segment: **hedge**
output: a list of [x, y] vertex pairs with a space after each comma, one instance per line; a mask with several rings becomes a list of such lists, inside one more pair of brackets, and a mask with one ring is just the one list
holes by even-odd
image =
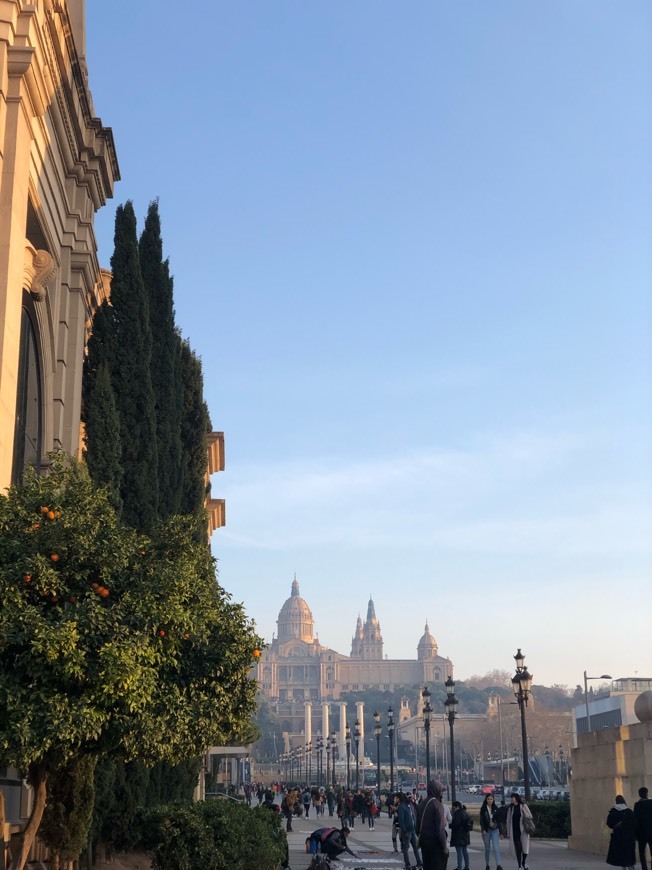
[[536, 832], [532, 837], [541, 838], [566, 839], [571, 833], [570, 801], [533, 801], [528, 804], [531, 810], [536, 827]]
[[264, 807], [250, 808], [236, 802], [221, 800], [208, 800], [203, 802], [158, 808], [147, 814], [144, 820], [142, 846], [151, 855], [153, 870], [252, 870], [279, 870], [285, 860], [287, 844], [281, 825], [281, 816]]

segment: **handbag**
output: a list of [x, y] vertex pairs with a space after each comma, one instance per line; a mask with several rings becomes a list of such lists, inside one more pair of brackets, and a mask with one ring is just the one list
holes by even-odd
[[522, 821], [523, 829], [526, 834], [531, 835], [536, 832], [536, 826], [531, 816], [526, 816], [524, 813], [522, 816]]

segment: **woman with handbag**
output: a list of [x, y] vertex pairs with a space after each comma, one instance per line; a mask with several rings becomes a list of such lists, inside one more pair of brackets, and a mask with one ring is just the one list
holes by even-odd
[[530, 850], [530, 836], [535, 829], [531, 811], [519, 794], [515, 792], [511, 796], [511, 801], [507, 816], [507, 834], [509, 841], [511, 855], [517, 858], [518, 867], [528, 870], [526, 861]]

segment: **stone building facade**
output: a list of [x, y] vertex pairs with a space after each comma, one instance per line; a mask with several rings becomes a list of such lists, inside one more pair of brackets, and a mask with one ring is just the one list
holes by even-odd
[[258, 660], [256, 675], [262, 694], [269, 698], [281, 718], [283, 730], [289, 733], [298, 733], [304, 730], [305, 715], [304, 708], [308, 703], [313, 707], [312, 726], [314, 733], [329, 733], [322, 720], [324, 705], [339, 700], [343, 693], [373, 690], [394, 691], [397, 687], [444, 682], [453, 671], [452, 661], [438, 654], [438, 645], [427, 624], [417, 646], [417, 657], [413, 660], [390, 659], [384, 656], [381, 627], [375, 612], [373, 600], [369, 600], [365, 622], [359, 616], [353, 635], [350, 656], [340, 653], [320, 643], [314, 632], [314, 620], [310, 607], [300, 595], [299, 585], [295, 576], [290, 595], [281, 608], [277, 622], [277, 634]]

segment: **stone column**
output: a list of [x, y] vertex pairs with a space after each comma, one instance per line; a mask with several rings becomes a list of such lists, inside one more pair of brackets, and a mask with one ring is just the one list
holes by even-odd
[[339, 758], [345, 760], [346, 760], [346, 702], [339, 702], [340, 712], [340, 723], [339, 746]]
[[309, 743], [312, 739], [312, 705], [309, 701], [305, 703], [304, 714], [304, 727], [305, 743]]
[[325, 741], [329, 740], [330, 736], [329, 708], [329, 706], [327, 702], [322, 701], [322, 727], [321, 731]]
[[359, 743], [358, 752], [359, 761], [362, 762], [364, 758], [364, 701], [356, 701], [356, 712], [357, 720], [360, 724], [360, 734], [361, 734]]

